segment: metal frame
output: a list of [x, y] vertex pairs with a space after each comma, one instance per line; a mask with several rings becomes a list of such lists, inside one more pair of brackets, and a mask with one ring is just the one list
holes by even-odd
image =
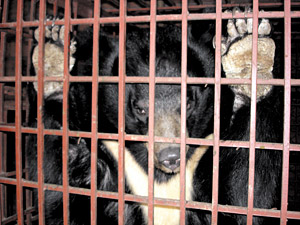
[[[68, 61], [64, 61], [64, 77], [43, 77], [44, 39], [45, 26], [53, 23], [44, 21], [46, 14], [46, 1], [40, 1], [39, 12], [39, 21], [23, 21], [23, 1], [17, 1], [17, 22], [6, 22], [5, 18], [0, 25], [0, 29], [15, 29], [16, 34], [15, 67], [15, 76], [4, 76], [2, 66], [0, 79], [0, 83], [15, 82], [15, 124], [11, 126], [1, 123], [0, 132], [14, 132], [16, 142], [15, 157], [16, 165], [15, 178], [8, 177], [3, 169], [3, 159], [0, 160], [1, 173], [0, 180], [0, 189], [5, 194], [5, 185], [12, 185], [16, 186], [17, 208], [17, 217], [6, 218], [3, 208], [0, 214], [0, 224], [5, 224], [13, 220], [17, 220], [19, 225], [24, 223], [24, 211], [29, 211], [23, 207], [23, 196], [24, 188], [37, 188], [39, 201], [38, 208], [39, 224], [44, 224], [44, 190], [50, 190], [63, 192], [64, 225], [69, 224], [69, 194], [77, 194], [91, 196], [91, 224], [97, 224], [97, 197], [117, 199], [119, 203], [119, 224], [124, 224], [124, 201], [131, 201], [148, 204], [148, 224], [153, 224], [154, 205], [176, 206], [180, 208], [180, 224], [185, 224], [185, 208], [191, 208], [212, 211], [212, 224], [217, 224], [219, 212], [234, 213], [247, 215], [247, 224], [252, 224], [253, 216], [264, 216], [280, 218], [280, 224], [285, 225], [288, 219], [300, 220], [300, 212], [288, 211], [287, 206], [288, 201], [289, 161], [290, 151], [300, 151], [300, 145], [290, 143], [290, 124], [291, 86], [300, 86], [300, 80], [291, 78], [291, 18], [300, 18], [300, 11], [291, 11], [291, 0], [284, 1], [284, 11], [258, 12], [259, 4], [258, 0], [253, 0], [253, 13], [238, 13], [234, 15], [222, 12], [222, 1], [216, 0], [216, 13], [198, 14], [189, 14], [187, 0], [182, 1], [181, 14], [157, 15], [157, 4], [155, 0], [151, 0], [150, 15], [144, 16], [126, 16], [127, 8], [126, 1], [120, 1], [119, 17], [100, 17], [100, 0], [95, 0], [93, 18], [81, 19], [71, 18], [71, 0], [65, 0], [65, 15], [64, 20], [54, 22], [65, 26], [64, 42], [68, 43], [71, 26], [77, 24], [92, 24], [94, 29], [93, 44], [94, 44], [92, 77], [76, 76], [69, 76]], [[252, 96], [256, 96], [256, 86], [260, 84], [268, 84], [284, 86], [284, 95], [284, 144], [255, 142], [256, 103], [256, 97], [251, 99], [251, 116], [250, 141], [227, 141], [220, 140], [219, 128], [220, 124], [220, 89], [222, 84], [242, 84], [252, 84]], [[91, 132], [69, 131], [67, 123], [67, 113], [63, 113], [63, 130], [45, 130], [42, 122], [43, 86], [45, 81], [64, 81], [63, 92], [63, 112], [68, 112], [68, 88], [70, 82], [92, 82], [92, 127]], [[222, 20], [230, 18], [244, 18], [245, 16], [253, 18], [253, 32], [252, 79], [237, 79], [221, 78], [221, 56], [220, 49]], [[248, 207], [227, 206], [218, 204], [219, 154], [219, 147], [249, 147], [249, 164]], [[258, 209], [253, 207], [253, 199], [255, 152], [261, 146], [270, 149], [283, 151], [283, 168], [281, 210], [269, 209]], [[261, 80], [257, 78], [257, 35], [258, 19], [263, 17], [274, 18], [284, 18], [285, 58], [284, 79]], [[187, 73], [187, 23], [191, 20], [203, 20], [212, 19], [216, 21], [215, 78], [188, 78]], [[185, 201], [185, 144], [212, 145], [215, 153], [213, 163], [213, 190], [212, 203], [190, 202]], [[214, 116], [214, 140], [186, 138], [186, 94], [187, 84], [214, 84], [215, 89]], [[154, 198], [153, 181], [154, 172], [153, 153], [154, 142], [171, 142], [180, 143], [181, 150], [180, 179], [181, 192], [179, 201]], [[175, 78], [169, 78], [155, 77], [155, 52], [156, 24], [162, 21], [181, 21], [182, 33], [182, 54], [181, 77]], [[154, 136], [154, 99], [155, 87], [156, 83], [172, 83], [181, 84], [181, 136], [177, 138], [166, 138]], [[144, 197], [125, 194], [124, 179], [124, 145], [127, 140], [144, 141], [149, 142], [148, 197]], [[148, 22], [150, 26], [150, 72], [149, 77], [127, 77], [125, 73], [126, 57], [125, 53], [126, 23]], [[125, 134], [124, 97], [126, 83], [149, 83], [149, 136], [129, 135]], [[68, 186], [68, 156], [69, 136], [79, 136], [91, 139], [91, 189], [87, 190]], [[99, 139], [119, 140], [118, 193], [105, 192], [97, 190], [97, 145]], [[98, 53], [100, 47], [98, 44], [100, 24], [115, 23], [119, 24], [119, 77], [98, 77]], [[118, 128], [119, 134], [110, 134], [98, 133], [97, 103], [99, 98], [97, 94], [99, 82], [109, 82], [118, 83], [119, 89], [119, 103]], [[63, 184], [59, 186], [44, 183], [43, 161], [44, 135], [58, 135], [63, 137]], [[39, 42], [39, 68], [38, 77], [22, 76], [22, 39], [24, 27], [39, 27], [40, 31]], [[37, 129], [22, 126], [21, 115], [22, 82], [33, 82], [38, 81], [38, 122]], [[22, 133], [36, 134], [38, 139], [38, 182], [33, 182], [23, 179], [22, 150]], [[3, 53], [5, 49], [5, 32], [1, 36], [1, 63], [4, 63]], [[5, 157], [6, 151], [2, 144], [0, 151], [1, 157]], [[64, 50], [65, 58], [68, 58], [69, 50], [66, 44]], [[54, 13], [57, 8], [57, 1], [54, 1]], [[7, 1], [4, 1], [4, 8], [7, 7]], [[5, 201], [1, 195], [1, 204]], [[5, 9], [2, 17], [6, 18]], [[1, 116], [1, 122], [5, 122]], [[4, 142], [4, 136], [0, 140]], [[75, 6], [75, 15], [77, 10]], [[2, 93], [2, 84], [0, 89]]]

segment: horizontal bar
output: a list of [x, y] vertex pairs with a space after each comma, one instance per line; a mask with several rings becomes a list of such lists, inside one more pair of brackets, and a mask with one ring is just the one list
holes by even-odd
[[[221, 78], [221, 85], [238, 84], [246, 84], [251, 85], [251, 78], [241, 78], [243, 79], [235, 78]], [[187, 84], [214, 84], [215, 78], [199, 77], [187, 77]], [[181, 78], [179, 77], [155, 77], [155, 84], [181, 84]], [[269, 85], [284, 86], [284, 79], [257, 79], [257, 84], [262, 85], [271, 84]], [[126, 76], [125, 81], [127, 83], [149, 83], [149, 77], [145, 76]], [[69, 79], [70, 82], [92, 82], [92, 76], [70, 76]], [[119, 78], [115, 76], [99, 76], [99, 83], [118, 83]], [[44, 82], [63, 82], [63, 77], [44, 77]], [[22, 76], [22, 82], [37, 82], [37, 76]], [[7, 76], [5, 77], [0, 77], [0, 83], [9, 82], [15, 82], [15, 76]], [[300, 79], [291, 79], [291, 86], [300, 86]]]
[[[213, 13], [190, 13], [187, 18], [189, 21], [196, 20], [215, 20], [217, 16]], [[265, 11], [263, 12], [259, 12], [258, 17], [261, 18], [284, 18], [284, 11]], [[178, 21], [182, 20], [181, 14], [170, 14], [168, 15], [157, 15], [156, 18], [157, 22]], [[150, 22], [150, 16], [146, 15], [147, 16], [126, 16], [126, 23], [135, 23]], [[232, 13], [222, 12], [222, 19], [241, 18], [252, 18], [252, 13], [236, 13], [233, 15]], [[84, 18], [80, 19], [76, 18], [77, 19], [70, 19], [70, 25], [92, 25], [95, 19], [91, 18]], [[99, 18], [99, 24], [109, 24], [114, 23], [118, 24], [120, 19], [117, 17], [106, 17], [102, 18]], [[38, 27], [39, 21], [24, 21], [21, 27]], [[9, 28], [16, 28], [16, 22], [5, 22], [0, 24], [0, 29]], [[300, 11], [291, 11], [291, 18], [296, 18], [300, 17]], [[65, 20], [55, 20], [54, 24], [59, 25], [63, 25]], [[53, 21], [48, 21], [44, 24], [48, 26], [53, 25]]]
[[[220, 140], [220, 146], [225, 147], [248, 148], [250, 142], [246, 141]], [[257, 142], [255, 146], [256, 150], [257, 149], [283, 150], [283, 143], [279, 143]], [[199, 138], [187, 138], [186, 143], [190, 145], [203, 145], [212, 146], [213, 142], [212, 140], [203, 139]], [[125, 141], [137, 141], [148, 142], [148, 136], [142, 135], [133, 135], [125, 134]], [[180, 144], [180, 138], [173, 138], [159, 137], [155, 136], [154, 140], [158, 143], [175, 143]], [[87, 138], [91, 138], [92, 136], [90, 132], [78, 131], [69, 131], [69, 137]], [[113, 140], [118, 140], [118, 134], [108, 133], [98, 133], [98, 139]], [[44, 132], [45, 135], [51, 135], [62, 136], [62, 130], [55, 130], [45, 129]], [[15, 132], [15, 127], [13, 126], [0, 125], [0, 132]], [[22, 127], [21, 129], [22, 133], [37, 134], [37, 128]], [[291, 144], [290, 151], [300, 151], [300, 144]]]

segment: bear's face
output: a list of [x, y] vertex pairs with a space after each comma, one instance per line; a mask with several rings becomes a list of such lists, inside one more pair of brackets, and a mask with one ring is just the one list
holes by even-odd
[[[171, 84], [155, 83], [155, 90], [154, 117], [154, 135], [158, 137], [175, 138], [180, 138], [182, 129], [181, 124], [181, 91], [182, 89], [180, 84]], [[212, 133], [213, 123], [213, 103], [214, 91], [212, 85], [198, 84], [193, 85], [189, 84], [187, 87], [186, 118], [186, 137], [203, 138]], [[125, 109], [125, 130], [126, 134], [136, 134], [147, 135], [149, 126], [149, 84], [143, 83], [126, 83], [124, 111]], [[181, 42], [177, 35], [180, 31], [177, 26], [171, 26], [169, 31], [162, 29], [158, 29], [155, 68], [155, 77], [181, 77]], [[141, 36], [134, 32], [127, 37], [126, 65], [126, 76], [149, 76], [149, 37], [145, 33]], [[208, 67], [214, 64], [214, 58], [204, 46], [198, 47], [199, 43], [194, 43], [190, 40], [188, 43], [188, 54], [187, 75], [190, 77], [213, 77], [213, 70]], [[179, 172], [180, 158], [180, 144], [159, 142], [154, 144], [154, 155], [155, 167], [167, 174]], [[107, 129], [113, 128], [113, 132], [118, 131], [118, 84], [102, 84], [100, 96], [102, 116], [99, 121], [109, 122]], [[148, 148], [147, 143], [129, 141], [125, 144], [137, 160], [147, 171], [148, 155]], [[105, 61], [104, 66], [111, 65], [108, 70], [104, 70], [99, 73], [105, 75], [113, 74], [117, 77], [119, 61], [117, 57], [113, 57], [114, 64], [111, 59]], [[187, 146], [187, 159], [192, 154], [192, 150]]]
[[[158, 137], [177, 138], [181, 136], [181, 86], [177, 84], [156, 84], [155, 87], [154, 124], [154, 135]], [[186, 137], [196, 137], [195, 132], [198, 137], [203, 137], [208, 134], [211, 128], [207, 127], [210, 123], [208, 121], [210, 120], [209, 115], [213, 115], [213, 107], [211, 103], [211, 96], [213, 92], [212, 87], [199, 86], [188, 86], [187, 93], [186, 113], [187, 123], [187, 127]], [[149, 88], [148, 84], [127, 84], [126, 89], [128, 98], [126, 100], [126, 118], [125, 123], [126, 129], [126, 133], [133, 134], [141, 134], [146, 135], [148, 134], [149, 110]], [[154, 143], [154, 157], [155, 167], [166, 173], [175, 173], [179, 172], [180, 162], [180, 144], [168, 143]], [[205, 120], [200, 118], [199, 115], [205, 116]], [[146, 149], [148, 149], [148, 144], [145, 143]], [[188, 151], [188, 145], [186, 151]]]

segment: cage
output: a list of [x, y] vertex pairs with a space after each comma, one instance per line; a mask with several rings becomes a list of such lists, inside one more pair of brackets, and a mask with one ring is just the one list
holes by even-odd
[[[0, 206], [0, 224], [47, 224], [51, 215], [59, 214], [62, 218], [55, 223], [72, 224], [74, 215], [87, 212], [89, 224], [107, 224], [98, 214], [102, 210], [99, 200], [117, 202], [117, 224], [127, 224], [125, 209], [130, 204], [144, 206], [145, 224], [159, 224], [155, 218], [158, 213], [154, 208], [159, 207], [177, 209], [178, 224], [188, 224], [187, 216], [192, 211], [203, 211], [207, 213], [211, 224], [220, 224], [220, 218], [225, 215], [236, 215], [248, 224], [259, 224], [261, 218], [272, 218], [270, 224], [300, 224], [300, 156], [299, 93], [300, 37], [299, 33], [300, 13], [300, 1], [266, 0], [215, 0], [193, 0], [189, 1], [169, 0], [122, 1], [110, 0], [64, 0], [35, 1], [31, 0], [1, 0], [0, 79]], [[249, 140], [231, 140], [220, 136], [221, 116], [222, 86], [241, 85], [252, 86], [251, 93], [256, 96], [259, 84], [278, 86], [284, 94], [281, 142], [256, 141], [256, 98], [251, 98], [250, 133]], [[244, 19], [253, 18], [253, 28], [252, 78], [239, 79], [224, 77], [222, 67], [221, 37], [224, 33], [229, 19]], [[220, 165], [220, 156], [227, 148], [248, 149], [247, 205], [233, 205], [223, 204], [220, 187], [223, 174]], [[281, 190], [279, 195], [280, 208], [275, 208], [254, 206], [255, 194], [255, 156], [258, 151], [280, 152], [282, 163], [280, 175]], [[187, 186], [186, 169], [187, 164], [185, 150], [187, 145], [204, 146], [211, 146], [213, 153], [211, 173], [210, 199], [206, 201], [198, 201], [186, 198]], [[188, 137], [187, 132], [188, 103], [187, 86], [198, 86], [205, 87], [211, 85], [214, 91], [213, 98], [213, 130], [214, 136], [212, 140], [201, 137]], [[180, 146], [180, 171], [178, 175], [179, 183], [177, 198], [168, 198], [169, 195], [155, 196], [155, 147], [157, 143], [174, 143]], [[208, 30], [216, 34], [213, 77], [190, 77], [187, 70], [188, 60], [188, 37], [192, 23], [199, 30]], [[176, 137], [156, 133], [155, 108], [155, 90], [166, 84], [180, 86], [180, 130]], [[157, 76], [156, 60], [158, 48], [157, 41], [157, 31], [167, 29], [168, 23], [180, 30], [181, 45], [180, 54], [180, 76]], [[131, 84], [149, 85], [146, 92], [149, 97], [148, 128], [146, 133], [126, 133], [126, 92]], [[127, 190], [126, 159], [126, 147], [129, 142], [145, 143], [148, 149], [145, 195], [136, 194]], [[262, 18], [268, 18], [272, 25], [272, 38], [276, 44], [276, 52], [279, 56], [274, 65], [274, 78], [266, 79], [259, 78], [257, 74], [257, 45], [259, 37], [257, 29]], [[129, 29], [138, 29], [149, 33], [149, 47], [145, 53], [149, 60], [147, 75], [129, 74], [126, 68], [127, 53], [126, 44]], [[97, 149], [101, 142], [118, 143], [116, 156], [119, 162], [115, 165], [117, 185], [117, 189], [101, 190], [97, 185], [101, 177], [98, 170], [98, 163], [102, 156]], [[72, 100], [69, 96], [71, 85], [75, 89], [84, 83], [89, 91], [87, 102], [91, 107], [88, 111], [89, 119], [82, 121], [84, 129], [70, 127], [70, 113]], [[99, 86], [117, 85], [115, 94], [118, 98], [118, 112], [114, 117], [117, 121], [117, 130], [110, 130], [99, 114], [98, 104], [103, 96], [98, 91]], [[69, 43], [60, 46], [61, 53], [59, 76], [53, 74], [47, 75], [47, 38], [48, 27], [64, 26], [62, 43]], [[84, 186], [79, 185], [70, 180], [69, 174], [74, 172], [72, 166], [74, 154], [71, 146], [89, 146], [90, 152], [89, 165], [89, 184]], [[99, 69], [102, 57], [98, 54], [108, 43], [99, 41], [102, 32], [109, 37], [117, 40], [118, 55], [116, 76], [100, 75]], [[57, 83], [60, 89], [61, 108], [46, 108], [60, 114], [61, 126], [54, 128], [42, 121], [45, 116], [44, 101], [46, 97], [44, 89], [50, 83]], [[90, 61], [78, 60], [72, 73], [70, 69], [72, 50], [72, 39], [87, 29], [94, 31], [89, 38], [92, 47], [86, 50]], [[52, 136], [60, 145], [60, 158], [56, 158], [60, 172], [51, 175], [51, 180], [47, 174], [47, 157], [51, 157], [44, 149], [51, 145]], [[37, 172], [35, 178], [30, 177], [32, 162], [26, 151], [35, 148], [36, 160], [34, 165]], [[46, 205], [56, 208], [50, 201], [58, 196], [61, 200], [58, 210], [48, 214]], [[89, 207], [72, 212], [72, 200], [79, 197], [78, 203]], [[234, 7], [245, 8], [251, 7], [251, 11], [231, 11]], [[88, 71], [84, 70], [87, 63], [91, 63]], [[35, 48], [37, 60], [33, 59]], [[75, 171], [79, 177], [81, 171]], [[34, 61], [37, 65], [34, 71]]]

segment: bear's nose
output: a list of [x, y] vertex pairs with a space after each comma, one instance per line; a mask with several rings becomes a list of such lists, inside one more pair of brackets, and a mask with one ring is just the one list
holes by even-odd
[[173, 172], [180, 166], [180, 148], [178, 147], [170, 147], [164, 149], [159, 153], [158, 158], [159, 163], [163, 165], [165, 167], [169, 169]]

